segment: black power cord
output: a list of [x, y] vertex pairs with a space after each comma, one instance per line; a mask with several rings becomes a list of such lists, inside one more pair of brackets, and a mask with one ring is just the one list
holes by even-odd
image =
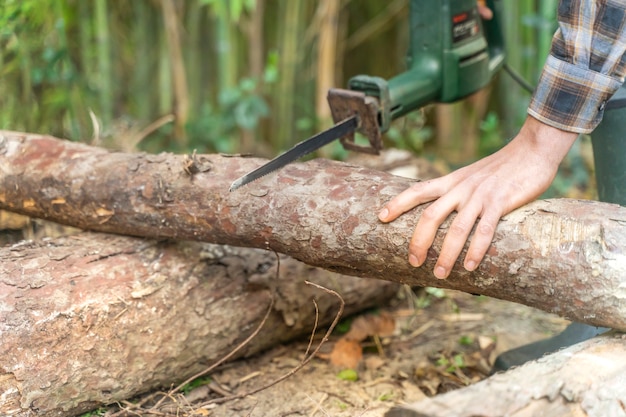
[[512, 68], [506, 63], [504, 63], [503, 68], [511, 77], [515, 81], [525, 90], [529, 93], [533, 94], [535, 87], [533, 86], [529, 83], [520, 75]]

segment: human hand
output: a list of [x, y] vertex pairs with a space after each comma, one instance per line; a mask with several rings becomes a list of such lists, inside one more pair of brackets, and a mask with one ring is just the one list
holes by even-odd
[[478, 12], [482, 19], [487, 20], [491, 20], [493, 17], [493, 12], [490, 8], [486, 6], [486, 1], [484, 0], [477, 0], [477, 6]]
[[498, 152], [440, 178], [415, 184], [392, 199], [379, 213], [379, 219], [384, 222], [392, 221], [405, 212], [423, 203], [434, 201], [421, 215], [409, 245], [409, 263], [416, 267], [423, 264], [439, 227], [452, 212], [457, 212], [444, 240], [434, 271], [436, 277], [442, 279], [447, 278], [456, 260], [460, 254], [474, 226], [478, 220], [463, 266], [470, 271], [476, 269], [491, 244], [499, 218], [535, 199], [549, 187], [556, 174], [558, 166], [579, 134], [563, 131], [545, 124], [529, 116], [516, 137]]

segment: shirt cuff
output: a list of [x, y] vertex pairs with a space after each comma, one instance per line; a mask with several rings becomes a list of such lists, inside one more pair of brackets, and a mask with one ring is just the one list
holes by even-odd
[[531, 100], [528, 110], [528, 114], [544, 123], [562, 130], [578, 133], [591, 133], [602, 119], [606, 103], [621, 86], [621, 81], [612, 77], [560, 60], [549, 54], [537, 87]]

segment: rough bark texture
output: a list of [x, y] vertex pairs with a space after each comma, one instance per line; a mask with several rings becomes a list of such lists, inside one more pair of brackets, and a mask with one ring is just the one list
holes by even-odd
[[626, 208], [592, 201], [550, 200], [536, 202], [511, 213], [500, 222], [492, 245], [479, 269], [469, 274], [459, 262], [448, 280], [439, 281], [432, 276], [432, 270], [448, 223], [443, 224], [423, 268], [411, 268], [406, 260], [409, 237], [423, 207], [418, 207], [391, 224], [381, 224], [375, 215], [384, 203], [411, 184], [410, 180], [359, 167], [323, 160], [291, 165], [233, 193], [227, 192], [232, 180], [264, 162], [257, 159], [212, 155], [193, 157], [167, 154], [152, 155], [118, 153], [44, 136], [4, 132], [0, 139], [0, 208], [87, 229], [148, 237], [186, 239], [270, 249], [290, 255], [308, 264], [351, 275], [376, 278], [423, 286], [439, 286], [519, 302], [584, 323], [626, 330]]
[[387, 413], [385, 417], [498, 417], [502, 416], [517, 417], [556, 417], [569, 416], [602, 417], [626, 417], [626, 340], [623, 334], [607, 334], [584, 342], [484, 380], [468, 387], [409, 405], [395, 408]]
[[62, 416], [75, 415], [101, 405], [133, 397], [140, 392], [177, 383], [200, 371], [229, 353], [256, 329], [274, 298], [273, 309], [261, 332], [237, 356], [248, 355], [311, 331], [315, 320], [314, 297], [319, 305], [321, 326], [331, 321], [338, 310], [339, 300], [332, 295], [305, 284], [305, 279], [338, 291], [345, 300], [347, 313], [382, 304], [397, 291], [398, 286], [384, 281], [358, 279], [310, 267], [285, 256], [281, 256], [280, 275], [276, 277], [276, 255], [268, 251], [189, 242], [170, 243], [104, 234], [83, 233], [74, 236], [49, 240], [39, 243], [24, 243], [0, 249], [0, 416]]

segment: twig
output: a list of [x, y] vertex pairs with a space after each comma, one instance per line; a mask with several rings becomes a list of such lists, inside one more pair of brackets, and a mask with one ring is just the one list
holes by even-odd
[[[259, 392], [267, 389], [279, 383], [293, 375], [308, 364], [319, 352], [324, 343], [327, 342], [330, 336], [339, 322], [344, 310], [345, 302], [341, 295], [335, 291], [305, 280], [305, 284], [313, 286], [338, 298], [340, 305], [333, 321], [328, 328], [322, 339], [311, 353], [311, 349], [316, 331], [319, 323], [319, 307], [316, 301], [313, 300], [315, 308], [315, 320], [314, 325], [304, 357], [300, 364], [282, 376], [261, 387], [240, 394], [236, 394], [225, 397], [209, 400], [195, 406], [197, 408], [205, 407], [208, 405], [222, 403], [251, 396]], [[192, 381], [212, 371], [225, 362], [250, 342], [260, 331], [269, 317], [274, 305], [274, 297], [272, 293], [271, 303], [262, 320], [253, 333], [234, 349], [229, 353], [213, 364], [202, 371], [189, 378], [168, 392], [155, 393], [149, 396], [137, 404], [133, 404], [125, 407], [118, 403], [121, 410], [110, 417], [116, 417], [120, 416], [124, 413], [138, 415], [134, 410], [140, 410], [145, 403], [156, 396], [157, 394], [161, 394], [162, 398], [154, 405], [149, 408], [143, 408], [144, 412], [160, 415], [166, 415], [157, 410], [166, 399], [170, 398], [175, 404], [179, 403], [173, 398], [173, 394], [180, 390]], [[280, 256], [275, 252], [277, 259], [277, 275], [279, 275], [280, 267]]]
[[269, 388], [281, 382], [295, 374], [310, 362], [315, 357], [316, 357], [323, 344], [327, 341], [341, 318], [345, 306], [345, 302], [341, 296], [335, 291], [305, 280], [306, 285], [311, 285], [330, 294], [331, 294], [338, 298], [340, 302], [340, 307], [333, 321], [327, 330], [323, 338], [313, 351], [301, 361], [299, 365], [295, 367], [285, 374], [262, 386], [243, 393], [221, 398], [209, 400], [197, 406], [202, 407], [212, 404], [217, 404], [226, 402], [247, 397]]
[[[200, 372], [190, 377], [174, 388], [169, 391], [168, 395], [170, 395], [181, 390], [186, 385], [194, 380], [207, 374], [228, 360], [244, 347], [249, 344], [251, 340], [255, 338], [263, 327], [269, 317], [274, 305], [274, 294], [271, 294], [270, 304], [262, 320], [253, 333], [248, 336], [245, 340], [229, 353], [213, 364]], [[274, 253], [277, 260], [276, 277], [279, 278], [280, 270], [280, 256], [275, 250]], [[149, 410], [157, 409], [168, 396], [164, 396]]]
[[[173, 389], [169, 391], [169, 395], [181, 390], [186, 385], [198, 378], [205, 375], [210, 372], [233, 356], [240, 350], [248, 344], [249, 344], [251, 340], [255, 338], [262, 328], [267, 320], [273, 308], [274, 302], [274, 298], [272, 294], [271, 302], [264, 317], [253, 333], [251, 334], [242, 342], [229, 353], [213, 364], [200, 372], [190, 377]], [[164, 397], [152, 407], [151, 410], [159, 407], [166, 397]]]
[[121, 406], [120, 402], [115, 402], [120, 409], [121, 410], [107, 417], [119, 417], [126, 413], [130, 413], [140, 415], [140, 414], [133, 411], [135, 409], [141, 409], [144, 404], [151, 400], [157, 395], [161, 394], [163, 395], [167, 395], [167, 393], [159, 392], [155, 392], [151, 394], [146, 396], [142, 400], [137, 403], [131, 403], [124, 401], [125, 406]]
[[313, 301], [315, 309], [315, 321], [312, 330], [308, 345], [304, 355], [305, 359], [306, 358], [310, 350], [314, 340], [314, 337], [318, 327], [319, 317], [319, 307], [315, 299], [313, 299]]
[[305, 393], [306, 397], [310, 399], [315, 405], [313, 409], [309, 414], [310, 417], [312, 417], [318, 412], [316, 411], [320, 411], [326, 416], [330, 416], [329, 414], [322, 405], [325, 400], [329, 397], [328, 393], [324, 392], [321, 399], [318, 401], [314, 400], [312, 397]]

